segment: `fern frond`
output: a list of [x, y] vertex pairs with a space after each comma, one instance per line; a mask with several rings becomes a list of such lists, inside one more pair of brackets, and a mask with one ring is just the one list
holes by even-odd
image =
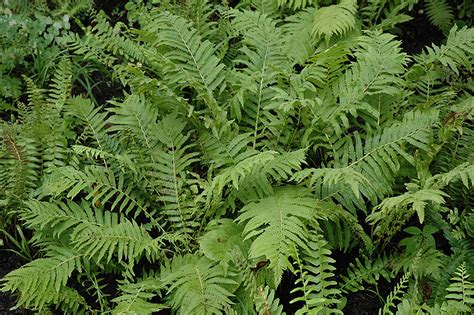
[[423, 223], [425, 215], [425, 208], [428, 203], [443, 204], [447, 195], [443, 192], [439, 190], [425, 188], [420, 190], [412, 191], [406, 193], [398, 196], [385, 199], [374, 209], [373, 213], [368, 216], [367, 220], [371, 225], [375, 226], [374, 234], [381, 236], [385, 234], [392, 235], [396, 232], [398, 227], [409, 219], [413, 213], [417, 213], [420, 223]]
[[431, 23], [437, 27], [444, 32], [447, 32], [451, 27], [453, 23], [453, 17], [454, 19], [453, 11], [450, 5], [447, 1], [443, 0], [430, 0], [425, 2], [425, 6], [426, 12]]
[[458, 268], [454, 276], [451, 280], [452, 283], [450, 285], [446, 290], [450, 293], [445, 297], [449, 300], [459, 301], [465, 306], [470, 306], [466, 309], [471, 309], [472, 305], [474, 305], [474, 285], [469, 280], [469, 275], [466, 271], [466, 263], [462, 263]]
[[227, 142], [223, 139], [219, 139], [210, 133], [206, 132], [200, 135], [200, 144], [203, 155], [202, 159], [200, 159], [210, 167], [219, 168], [235, 165], [251, 155], [258, 153], [251, 149], [250, 145], [252, 141], [252, 133], [249, 132], [237, 135]]
[[308, 247], [303, 249], [300, 257], [298, 250], [294, 249], [294, 263], [293, 272], [299, 276], [295, 284], [299, 286], [290, 293], [301, 292], [303, 295], [292, 300], [291, 303], [301, 302], [305, 303], [303, 307], [294, 314], [312, 314], [320, 313], [324, 314], [329, 313], [343, 314], [340, 310], [335, 309], [334, 305], [340, 303], [337, 297], [341, 293], [338, 289], [334, 287], [337, 283], [333, 280], [335, 267], [331, 265], [336, 261], [330, 257], [331, 252], [327, 243], [321, 235], [312, 233]]
[[118, 176], [110, 169], [98, 166], [88, 166], [82, 171], [69, 167], [58, 168], [49, 181], [45, 182], [43, 189], [44, 195], [50, 195], [57, 196], [68, 190], [67, 198], [73, 198], [82, 192], [87, 193], [85, 200], [91, 200], [91, 204], [97, 205], [109, 203], [110, 209], [116, 209], [126, 214], [132, 213], [135, 217], [143, 212], [149, 219], [153, 218], [152, 214], [148, 209], [148, 204], [146, 200], [135, 193], [132, 185], [127, 185], [125, 181], [125, 175], [119, 171]]
[[79, 205], [73, 202], [55, 204], [31, 200], [26, 203], [29, 209], [22, 211], [21, 216], [29, 226], [41, 231], [45, 226], [53, 228], [53, 235], [58, 236], [67, 231], [70, 236], [75, 251], [85, 257], [94, 258], [98, 262], [104, 259], [108, 262], [114, 257], [119, 261], [126, 259], [132, 261], [138, 258], [144, 253], [149, 257], [156, 256], [159, 248], [157, 239], [152, 239], [144, 227], [140, 226], [135, 222], [122, 217], [120, 221], [116, 213], [91, 208], [85, 203]]
[[156, 198], [164, 204], [161, 210], [166, 216], [171, 226], [176, 230], [189, 235], [193, 233], [193, 229], [197, 226], [196, 213], [196, 204], [191, 197], [193, 193], [190, 191], [190, 187], [193, 182], [189, 177], [188, 173], [191, 165], [197, 161], [198, 152], [188, 152], [192, 145], [186, 143], [190, 137], [183, 132], [186, 125], [185, 121], [176, 117], [173, 113], [164, 117], [156, 126], [154, 132], [163, 146], [161, 150], [153, 151], [156, 156], [156, 161], [149, 165], [150, 170], [149, 174], [151, 183], [161, 195]]
[[63, 250], [63, 255], [57, 255], [50, 257], [37, 259], [7, 274], [3, 279], [4, 283], [2, 289], [3, 292], [19, 290], [20, 294], [17, 305], [37, 309], [43, 309], [49, 304], [55, 301], [59, 292], [64, 289], [69, 278], [75, 270], [82, 271], [82, 265], [81, 260], [84, 255], [73, 252], [67, 252]]
[[230, 15], [233, 17], [232, 23], [236, 30], [245, 37], [243, 41], [245, 46], [241, 49], [242, 55], [238, 61], [246, 66], [240, 73], [242, 77], [238, 87], [242, 92], [246, 100], [243, 105], [243, 123], [246, 125], [245, 130], [253, 133], [253, 147], [255, 148], [259, 139], [278, 133], [275, 129], [281, 127], [281, 119], [266, 108], [272, 103], [272, 99], [276, 96], [276, 92], [271, 87], [284, 72], [286, 76], [291, 68], [288, 58], [281, 49], [284, 45], [284, 39], [280, 29], [276, 27], [276, 22], [267, 16], [258, 12], [244, 11], [242, 12], [233, 10]]
[[378, 315], [392, 314], [392, 313], [389, 308], [395, 307], [395, 305], [396, 301], [400, 301], [402, 300], [401, 295], [403, 295], [405, 290], [407, 287], [407, 282], [409, 281], [410, 277], [410, 273], [405, 273], [395, 287], [390, 293], [387, 298], [383, 307], [383, 308], [379, 309]]
[[106, 118], [107, 114], [101, 111], [101, 107], [95, 107], [91, 101], [87, 99], [80, 97], [74, 97], [67, 102], [66, 109], [67, 114], [72, 116], [80, 120], [85, 126], [85, 128], [81, 136], [85, 141], [89, 136], [95, 141], [97, 145], [100, 150], [105, 150], [105, 138], [107, 137], [105, 132], [106, 128]]
[[152, 314], [160, 311], [164, 309], [164, 305], [151, 302], [149, 300], [156, 296], [156, 292], [163, 288], [162, 287], [160, 280], [153, 276], [148, 276], [133, 283], [124, 282], [120, 284], [119, 289], [121, 293], [118, 297], [114, 298], [113, 302], [117, 303], [111, 314]]
[[214, 54], [215, 49], [211, 42], [202, 39], [196, 30], [192, 28], [189, 22], [183, 18], [166, 12], [152, 15], [153, 22], [148, 24], [145, 30], [152, 39], [150, 40], [155, 48], [162, 52], [162, 58], [166, 63], [163, 70], [166, 74], [166, 78], [173, 84], [177, 84], [182, 87], [189, 86], [195, 88], [206, 103], [216, 119], [222, 119], [224, 115], [215, 98], [214, 93], [221, 85], [224, 79], [223, 71], [224, 66]]
[[257, 288], [257, 294], [255, 297], [255, 307], [258, 314], [267, 315], [284, 315], [287, 313], [283, 312], [283, 306], [279, 304], [279, 299], [275, 297], [275, 291], [266, 286], [265, 288], [261, 287]]
[[283, 6], [292, 8], [294, 10], [305, 8], [305, 7], [310, 6], [315, 2], [317, 3], [317, 1], [313, 0], [277, 0], [278, 6], [281, 7]]
[[98, 60], [107, 65], [112, 66], [120, 57], [124, 57], [130, 61], [134, 61], [145, 62], [145, 55], [142, 48], [137, 45], [130, 37], [128, 30], [123, 23], [118, 23], [114, 26], [110, 25], [105, 14], [102, 12], [97, 14], [94, 20], [95, 24], [93, 27], [89, 26], [85, 29], [85, 35], [82, 39], [77, 33], [71, 33], [63, 37], [64, 43], [68, 45], [76, 54], [83, 55], [85, 59]]
[[70, 62], [68, 59], [64, 59], [59, 63], [51, 81], [48, 98], [48, 102], [60, 112], [70, 94], [70, 92], [72, 85], [72, 70]]
[[221, 314], [224, 307], [229, 307], [232, 303], [231, 298], [232, 294], [226, 287], [235, 283], [229, 276], [229, 273], [225, 278], [223, 268], [204, 257], [193, 257], [189, 256], [178, 264], [174, 266], [171, 272], [162, 279], [164, 284], [168, 285], [168, 294], [170, 303], [173, 308], [183, 314], [194, 314], [198, 315], [205, 314]]
[[345, 34], [355, 27], [356, 20], [355, 15], [357, 11], [357, 2], [353, 0], [341, 0], [339, 4], [331, 5], [324, 7], [318, 8], [315, 12], [313, 20], [313, 31], [314, 35], [323, 38], [328, 42], [334, 36], [340, 36]]
[[306, 248], [308, 243], [308, 233], [306, 225], [314, 220], [315, 216], [314, 209], [315, 205], [315, 201], [308, 193], [305, 189], [290, 187], [277, 189], [273, 195], [247, 205], [242, 208], [241, 213], [237, 220], [240, 223], [245, 223], [244, 231], [245, 239], [254, 239], [250, 248], [249, 258], [255, 258], [264, 257], [270, 260], [270, 267], [274, 269], [276, 282], [277, 284], [281, 280], [282, 272], [288, 268], [290, 264], [288, 258], [294, 245], [300, 248]]
[[351, 263], [346, 276], [342, 276], [343, 283], [339, 289], [343, 292], [356, 292], [364, 289], [364, 282], [373, 285], [378, 283], [379, 279], [383, 278], [388, 281], [389, 281], [396, 275], [388, 269], [390, 263], [390, 257], [382, 256], [374, 260], [373, 262], [365, 256], [363, 263], [357, 257], [355, 263]]
[[152, 130], [156, 123], [158, 114], [156, 108], [152, 107], [150, 104], [146, 103], [143, 95], [132, 94], [132, 95], [127, 96], [123, 102], [110, 102], [116, 106], [108, 110], [113, 114], [108, 118], [108, 122], [113, 126], [108, 131], [121, 131], [126, 134], [128, 130], [133, 134], [136, 139], [149, 150], [153, 148], [156, 144], [157, 140], [152, 134]]
[[273, 191], [271, 180], [282, 180], [287, 179], [293, 174], [294, 170], [298, 170], [304, 161], [304, 156], [305, 150], [299, 150], [297, 151], [280, 154], [273, 151], [266, 151], [252, 155], [237, 163], [222, 170], [218, 175], [214, 177], [209, 190], [209, 197], [213, 196], [220, 199], [224, 188], [231, 184], [235, 190], [236, 195], [232, 198], [241, 198], [247, 200], [264, 196], [271, 195]]
[[447, 43], [439, 47], [435, 45], [427, 48], [427, 54], [422, 56], [427, 64], [439, 62], [444, 66], [448, 68], [458, 75], [461, 66], [465, 67], [471, 71], [474, 61], [474, 28], [463, 27], [459, 30], [455, 25], [449, 32]]
[[313, 24], [314, 8], [310, 8], [297, 13], [285, 19], [286, 23], [282, 26], [284, 33], [286, 50], [294, 63], [304, 64], [307, 59], [315, 52], [316, 43], [311, 30]]

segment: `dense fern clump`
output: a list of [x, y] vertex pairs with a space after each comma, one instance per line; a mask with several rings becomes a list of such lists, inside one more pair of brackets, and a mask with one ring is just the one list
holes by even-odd
[[[380, 297], [380, 314], [466, 314], [474, 308], [474, 198], [474, 100], [473, 94], [474, 28], [458, 23], [459, 12], [446, 1], [423, 1], [428, 19], [447, 36], [442, 43], [434, 43], [415, 56], [403, 52], [398, 25], [410, 20], [418, 1], [323, 1], [305, 0], [251, 1], [172, 0], [148, 2], [137, 0], [128, 2], [120, 22], [109, 19], [104, 12], [91, 12], [90, 23], [56, 34], [55, 44], [62, 49], [55, 64], [44, 77], [6, 78], [17, 92], [5, 93], [5, 110], [0, 123], [0, 240], [23, 255], [24, 265], [2, 277], [0, 289], [17, 297], [17, 306], [37, 312], [147, 314], [166, 311], [181, 314], [344, 314], [352, 294], [363, 290], [378, 291], [379, 283], [390, 283], [392, 291]], [[118, 89], [103, 103], [84, 76], [89, 66]], [[61, 8], [67, 12], [83, 12], [93, 6], [88, 1], [70, 1]], [[22, 9], [5, 6], [10, 18]], [[20, 99], [22, 83], [26, 94]], [[290, 280], [292, 288], [281, 287]], [[334, 257], [346, 257], [344, 264]]]

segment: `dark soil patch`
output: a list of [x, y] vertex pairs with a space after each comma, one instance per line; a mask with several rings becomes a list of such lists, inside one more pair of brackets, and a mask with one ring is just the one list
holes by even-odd
[[[20, 267], [23, 265], [23, 260], [13, 253], [3, 250], [0, 253], [0, 279], [2, 279], [7, 273]], [[23, 310], [17, 310], [11, 311], [10, 308], [14, 307], [16, 303], [16, 297], [8, 292], [0, 292], [0, 315], [13, 314], [31, 314], [33, 313]]]
[[431, 24], [423, 7], [423, 3], [419, 3], [409, 15], [412, 16], [412, 20], [399, 25], [396, 32], [402, 41], [401, 45], [404, 51], [409, 54], [419, 54], [426, 46], [430, 46], [433, 44], [440, 45], [445, 38], [444, 34], [435, 26]]

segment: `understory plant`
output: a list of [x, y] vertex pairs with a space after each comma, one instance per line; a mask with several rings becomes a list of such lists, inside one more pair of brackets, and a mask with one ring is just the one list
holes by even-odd
[[[215, 1], [200, 0], [148, 2], [134, 1], [126, 4], [127, 21], [111, 21], [104, 12], [96, 12], [89, 22], [56, 38], [64, 52], [45, 86], [25, 75], [26, 97], [13, 105], [1, 122], [2, 146], [0, 152], [0, 221], [4, 227], [19, 224], [28, 247], [27, 263], [3, 277], [1, 290], [18, 296], [17, 306], [40, 312], [138, 314], [290, 314], [341, 314], [347, 311], [351, 297], [363, 290], [376, 290], [381, 282], [390, 284], [391, 291], [381, 297], [379, 314], [468, 314], [474, 305], [474, 218], [473, 205], [474, 163], [473, 84], [474, 28], [435, 17], [429, 18], [447, 35], [442, 43], [430, 45], [414, 56], [404, 52], [397, 27], [410, 19], [417, 1], [317, 1], [313, 0]], [[77, 60], [108, 72], [120, 92], [101, 104], [88, 93], [77, 93]], [[444, 1], [425, 1], [430, 15]]]

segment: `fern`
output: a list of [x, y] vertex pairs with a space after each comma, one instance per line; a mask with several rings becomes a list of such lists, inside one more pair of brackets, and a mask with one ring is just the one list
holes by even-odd
[[314, 8], [309, 8], [287, 18], [284, 26], [285, 46], [288, 54], [291, 56], [294, 63], [304, 64], [315, 51], [316, 41], [313, 37], [311, 30], [314, 13]]
[[195, 29], [191, 28], [188, 22], [183, 18], [167, 13], [159, 13], [151, 17], [154, 22], [149, 24], [149, 27], [145, 29], [149, 36], [152, 36], [154, 48], [159, 50], [164, 49], [161, 59], [166, 62], [163, 70], [167, 75], [168, 80], [172, 83], [183, 84], [183, 82], [190, 82], [186, 86], [190, 86], [196, 89], [199, 94], [204, 100], [212, 113], [216, 119], [223, 119], [223, 113], [215, 98], [214, 93], [222, 83], [224, 77], [222, 76], [224, 65], [220, 64], [219, 59], [214, 55], [213, 46], [209, 41], [203, 41]]
[[444, 32], [448, 31], [452, 25], [454, 16], [450, 4], [443, 0], [429, 0], [425, 4], [426, 11], [431, 23], [439, 28]]
[[474, 303], [474, 288], [472, 284], [469, 280], [469, 276], [466, 272], [466, 264], [464, 263], [457, 268], [456, 275], [452, 278], [452, 282], [446, 290], [450, 293], [446, 297], [448, 300], [459, 301], [465, 306], [469, 306], [469, 310]]
[[156, 151], [157, 161], [150, 166], [151, 183], [157, 188], [160, 195], [157, 200], [164, 203], [162, 211], [167, 217], [169, 222], [175, 230], [190, 234], [196, 226], [195, 221], [197, 217], [196, 212], [196, 205], [190, 198], [192, 194], [189, 185], [193, 180], [186, 175], [187, 170], [191, 164], [197, 161], [198, 152], [187, 152], [193, 146], [186, 143], [190, 136], [184, 134], [185, 122], [174, 115], [170, 115], [165, 117], [159, 122], [154, 131], [154, 135], [160, 135], [159, 140], [164, 146], [162, 150]]
[[388, 296], [386, 300], [383, 308], [379, 309], [378, 315], [379, 314], [391, 314], [390, 308], [394, 307], [397, 300], [398, 301], [402, 301], [401, 296], [404, 292], [404, 291], [407, 287], [407, 281], [408, 283], [410, 277], [410, 273], [405, 273], [392, 291]]
[[296, 10], [297, 9], [304, 8], [308, 6], [313, 4], [313, 0], [278, 0], [278, 4], [281, 8], [281, 6], [286, 6]]
[[294, 283], [300, 287], [293, 289], [291, 293], [300, 292], [304, 295], [293, 299], [290, 303], [300, 302], [304, 302], [304, 307], [297, 311], [296, 314], [331, 313], [343, 313], [333, 307], [340, 302], [336, 297], [341, 293], [338, 289], [333, 286], [337, 283], [330, 279], [334, 277], [333, 271], [336, 269], [330, 264], [336, 262], [329, 256], [331, 252], [328, 248], [327, 242], [319, 235], [313, 233], [312, 237], [313, 239], [302, 252], [302, 257], [299, 257], [297, 249], [295, 250], [294, 263], [296, 271], [300, 278]]
[[[72, 251], [67, 253], [63, 251], [63, 255], [56, 255], [52, 257], [37, 259], [14, 271], [5, 276], [6, 285], [3, 286], [2, 291], [20, 291], [20, 297], [17, 304], [19, 306], [29, 307], [40, 310], [57, 299], [57, 294], [66, 287], [68, 279], [75, 270], [81, 271], [82, 267], [81, 259], [83, 258], [83, 254], [78, 254]], [[82, 300], [83, 305], [85, 300]]]
[[362, 262], [357, 258], [354, 265], [352, 262], [347, 276], [342, 276], [343, 282], [340, 288], [341, 291], [345, 292], [349, 291], [354, 292], [365, 289], [364, 282], [373, 285], [378, 283], [379, 279], [383, 278], [388, 281], [394, 277], [394, 273], [388, 270], [388, 267], [390, 263], [390, 257], [382, 256], [372, 261], [366, 257], [364, 257], [364, 262]]
[[223, 269], [206, 258], [187, 257], [174, 268], [162, 279], [165, 285], [168, 285], [168, 292], [170, 292], [170, 303], [173, 308], [184, 314], [220, 314], [225, 306], [232, 304], [230, 298], [233, 294], [225, 287], [234, 283], [230, 278], [224, 276]]
[[264, 137], [269, 137], [268, 133], [273, 134], [277, 133], [276, 129], [281, 125], [281, 120], [270, 112], [265, 107], [270, 105], [272, 100], [276, 93], [270, 86], [274, 84], [283, 71], [289, 67], [289, 63], [281, 48], [284, 44], [284, 40], [280, 30], [276, 28], [276, 24], [271, 18], [257, 12], [243, 11], [245, 12], [233, 11], [232, 14], [234, 27], [244, 36], [244, 47], [241, 49], [242, 55], [238, 60], [245, 65], [242, 76], [240, 89], [243, 89], [243, 93], [248, 101], [242, 108], [245, 114], [243, 122], [247, 125], [246, 131], [253, 132], [253, 147], [255, 148], [258, 140]]
[[87, 193], [86, 200], [90, 199], [92, 204], [97, 206], [111, 201], [110, 209], [118, 209], [118, 210], [127, 214], [133, 210], [134, 215], [136, 216], [143, 212], [151, 219], [152, 215], [148, 208], [147, 202], [138, 195], [134, 194], [131, 186], [125, 186], [125, 178], [123, 173], [119, 173], [118, 179], [112, 170], [97, 166], [91, 166], [86, 168], [83, 172], [70, 167], [58, 168], [55, 175], [50, 178], [50, 181], [46, 182], [43, 188], [44, 194], [56, 196], [68, 190], [67, 198], [73, 198], [83, 191]]
[[255, 298], [256, 310], [258, 314], [267, 315], [284, 315], [283, 308], [279, 303], [279, 299], [275, 297], [275, 292], [268, 287], [262, 288], [261, 286], [258, 290], [257, 296]]
[[117, 304], [113, 310], [113, 314], [151, 314], [154, 312], [158, 312], [164, 308], [164, 306], [156, 303], [149, 302], [149, 300], [156, 296], [155, 292], [161, 290], [162, 286], [159, 279], [157, 279], [155, 275], [149, 275], [133, 283], [125, 282], [121, 283], [119, 287], [121, 294], [112, 301]]
[[123, 218], [119, 219], [117, 215], [108, 211], [94, 210], [85, 204], [80, 205], [73, 203], [56, 205], [45, 202], [32, 201], [27, 203], [28, 209], [22, 213], [22, 217], [29, 226], [41, 230], [46, 226], [55, 229], [53, 235], [59, 236], [66, 231], [70, 236], [74, 249], [84, 257], [93, 258], [98, 262], [105, 258], [108, 263], [115, 254], [119, 262], [125, 259], [132, 261], [138, 258], [144, 253], [150, 257], [156, 257], [159, 250], [158, 239], [152, 239], [145, 229], [135, 222]]
[[435, 45], [427, 48], [427, 56], [426, 63], [432, 63], [439, 62], [444, 66], [449, 68], [458, 76], [460, 67], [463, 66], [469, 69], [472, 68], [473, 59], [472, 57], [474, 49], [474, 43], [473, 36], [474, 30], [471, 28], [464, 27], [458, 30], [457, 26], [455, 26], [450, 30], [446, 44], [439, 47]]
[[350, 0], [341, 0], [339, 4], [324, 7], [317, 9], [314, 15], [313, 32], [316, 36], [323, 38], [328, 42], [333, 36], [340, 36], [345, 34], [355, 27], [356, 20], [355, 16], [357, 9], [357, 5], [356, 1]]
[[306, 248], [308, 241], [308, 232], [305, 224], [314, 220], [314, 200], [305, 193], [305, 191], [297, 188], [288, 187], [275, 191], [274, 195], [249, 204], [242, 208], [241, 214], [238, 218], [238, 222], [246, 222], [243, 233], [245, 234], [245, 239], [254, 238], [250, 250], [250, 257], [255, 258], [264, 257], [270, 260], [270, 266], [274, 269], [276, 282], [280, 281], [283, 270], [286, 270], [289, 266], [288, 256], [294, 246]]

